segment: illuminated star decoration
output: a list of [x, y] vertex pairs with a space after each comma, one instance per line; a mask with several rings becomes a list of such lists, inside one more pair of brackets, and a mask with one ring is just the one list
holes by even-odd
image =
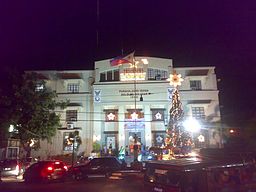
[[35, 145], [34, 139], [31, 139], [31, 143], [28, 145], [31, 147], [33, 147], [34, 143]]
[[162, 118], [162, 114], [158, 112], [155, 114], [155, 118], [158, 120], [161, 120]]
[[113, 113], [109, 113], [107, 116], [109, 121], [110, 120], [111, 122], [111, 120], [115, 120], [115, 115]]
[[133, 120], [138, 119], [138, 114], [135, 112], [134, 111], [131, 115], [131, 116]]
[[158, 136], [156, 139], [158, 143], [161, 143], [163, 139], [161, 136]]
[[180, 86], [182, 81], [185, 81], [183, 80], [185, 79], [181, 78], [181, 74], [176, 74], [175, 70], [173, 74], [170, 74], [170, 75], [169, 79], [166, 80], [170, 81], [170, 85], [174, 86], [175, 87]]
[[134, 59], [133, 63], [130, 63], [130, 68], [137, 68], [139, 63], [139, 61], [135, 61]]
[[204, 142], [205, 140], [204, 136], [203, 135], [199, 135], [198, 138], [199, 142]]
[[133, 61], [134, 62], [130, 63], [130, 68], [137, 68], [139, 63], [141, 63], [145, 65], [147, 65], [149, 63], [147, 59], [145, 58], [141, 59], [141, 61], [134, 60], [134, 59], [133, 57]]

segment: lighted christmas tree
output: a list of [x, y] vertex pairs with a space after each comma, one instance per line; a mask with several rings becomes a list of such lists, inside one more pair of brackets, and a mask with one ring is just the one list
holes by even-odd
[[181, 85], [182, 79], [180, 74], [177, 75], [175, 71], [172, 75], [171, 73], [169, 80], [170, 80], [170, 84], [174, 87], [172, 94], [172, 103], [170, 111], [170, 116], [169, 123], [168, 127], [166, 131], [166, 136], [165, 143], [166, 147], [170, 149], [172, 152], [172, 154], [183, 153], [181, 154], [186, 154], [191, 150], [192, 140], [190, 134], [186, 131], [185, 131], [183, 126], [182, 125], [184, 113], [183, 112], [182, 105], [177, 87]]

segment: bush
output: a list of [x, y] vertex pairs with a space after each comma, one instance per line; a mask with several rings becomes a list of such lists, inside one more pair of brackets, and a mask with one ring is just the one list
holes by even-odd
[[96, 153], [100, 152], [101, 148], [100, 144], [98, 142], [94, 142], [93, 145], [93, 152], [97, 152]]

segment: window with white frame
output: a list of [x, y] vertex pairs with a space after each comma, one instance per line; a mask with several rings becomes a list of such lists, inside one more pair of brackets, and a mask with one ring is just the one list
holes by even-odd
[[106, 73], [104, 72], [102, 73], [100, 73], [100, 82], [105, 82], [106, 80]]
[[191, 80], [190, 83], [190, 88], [193, 90], [202, 90], [201, 81], [202, 80]]
[[79, 142], [76, 138], [76, 140], [74, 140], [74, 132], [63, 132], [63, 151], [72, 151], [75, 150], [76, 152], [79, 146]]
[[118, 111], [116, 110], [105, 110], [105, 120], [106, 122], [117, 121], [118, 119]]
[[113, 70], [107, 71], [100, 73], [100, 82], [104, 82], [115, 81], [119, 81], [120, 79], [119, 69], [117, 69]]
[[69, 122], [77, 121], [77, 110], [67, 110], [66, 113], [66, 121]]
[[158, 69], [148, 68], [147, 72], [148, 78], [148, 80], [163, 80], [168, 78], [167, 75], [167, 71]]
[[152, 121], [164, 121], [164, 109], [151, 109], [152, 113]]
[[35, 91], [37, 92], [45, 90], [44, 89], [44, 84], [42, 83], [36, 83]]
[[119, 70], [114, 70], [113, 73], [113, 80], [115, 81], [119, 81], [120, 79], [120, 77]]
[[154, 79], [154, 69], [150, 68], [148, 68], [148, 79]]
[[63, 135], [63, 150], [66, 151], [72, 151], [73, 149], [73, 144], [71, 140], [70, 139], [70, 132], [64, 132]]
[[7, 158], [13, 159], [18, 157], [19, 151], [19, 147], [7, 147]]
[[196, 119], [204, 119], [205, 117], [205, 112], [204, 107], [192, 107], [192, 117]]
[[79, 84], [77, 83], [69, 83], [67, 87], [67, 91], [70, 93], [78, 93], [79, 91]]
[[153, 146], [157, 146], [160, 147], [164, 144], [165, 138], [166, 133], [161, 131], [160, 131], [153, 133], [153, 139], [154, 137]]
[[134, 109], [127, 109], [128, 113], [125, 113], [125, 119], [140, 119], [144, 118], [144, 111], [143, 113], [141, 109], [136, 109], [136, 113]]
[[107, 71], [107, 81], [112, 81], [113, 72], [111, 71]]

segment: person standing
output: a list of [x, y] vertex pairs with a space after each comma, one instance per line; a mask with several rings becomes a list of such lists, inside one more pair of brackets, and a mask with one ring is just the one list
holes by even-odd
[[128, 156], [129, 154], [129, 150], [128, 145], [126, 145], [125, 150], [125, 156]]
[[109, 155], [112, 155], [112, 143], [110, 143], [109, 148]]

